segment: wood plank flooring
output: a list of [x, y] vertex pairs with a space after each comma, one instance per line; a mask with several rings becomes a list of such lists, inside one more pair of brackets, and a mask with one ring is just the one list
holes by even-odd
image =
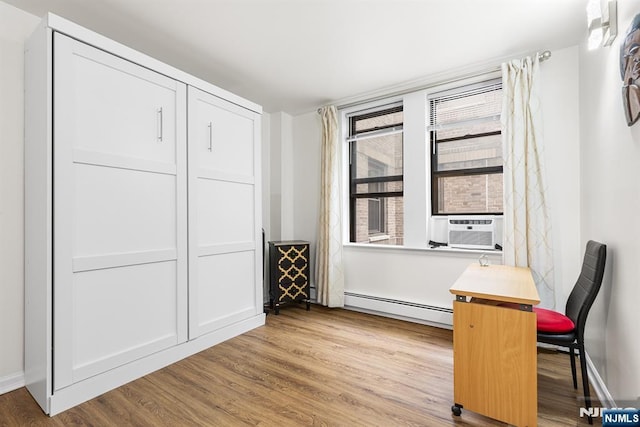
[[[452, 331], [340, 309], [331, 309], [315, 306], [308, 312], [301, 305], [281, 308], [280, 315], [268, 314], [266, 325], [207, 350], [105, 394], [54, 417], [45, 416], [24, 388], [0, 396], [0, 426], [382, 426], [499, 426], [504, 424], [464, 410], [461, 417], [452, 416], [450, 409], [453, 397], [452, 352]], [[569, 426], [588, 425], [586, 418], [580, 418], [581, 393], [572, 388], [568, 355], [542, 351], [538, 357], [539, 405], [538, 425], [543, 426]]]

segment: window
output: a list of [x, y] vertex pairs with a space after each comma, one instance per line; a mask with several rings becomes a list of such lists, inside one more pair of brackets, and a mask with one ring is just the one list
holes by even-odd
[[500, 115], [502, 100], [502, 85], [499, 79], [432, 95], [428, 98], [429, 122], [428, 132], [431, 146], [431, 195], [433, 215], [471, 214], [501, 214], [503, 210], [503, 169]]
[[403, 105], [388, 105], [378, 109], [353, 114], [348, 117], [349, 129], [348, 141], [349, 147], [350, 191], [350, 242], [402, 245], [403, 233]]

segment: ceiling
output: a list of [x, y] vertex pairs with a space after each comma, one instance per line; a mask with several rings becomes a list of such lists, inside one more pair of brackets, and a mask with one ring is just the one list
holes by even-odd
[[586, 37], [585, 0], [100, 0], [1, 0], [40, 17], [50, 11], [262, 105], [267, 112], [285, 111], [293, 115], [315, 110], [318, 106], [401, 84], [515, 55], [545, 49], [553, 50], [578, 44]]

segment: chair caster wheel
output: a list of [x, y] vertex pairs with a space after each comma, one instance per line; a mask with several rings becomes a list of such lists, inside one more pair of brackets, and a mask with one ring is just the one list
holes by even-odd
[[454, 404], [451, 408], [453, 415], [458, 416], [460, 416], [462, 411], [462, 406], [457, 404]]

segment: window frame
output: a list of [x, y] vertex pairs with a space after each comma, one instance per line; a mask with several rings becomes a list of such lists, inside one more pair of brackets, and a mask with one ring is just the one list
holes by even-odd
[[[437, 129], [427, 129], [430, 152], [430, 158], [431, 216], [455, 216], [494, 215], [503, 215], [503, 211], [481, 212], [438, 212], [439, 204], [439, 190], [438, 186], [439, 178], [460, 177], [482, 175], [503, 174], [503, 164], [499, 166], [488, 166], [482, 167], [453, 169], [438, 171], [438, 144], [456, 141], [460, 141], [498, 135], [502, 135], [502, 128], [498, 131], [470, 134], [452, 138], [436, 139]], [[471, 85], [461, 85], [446, 91], [446, 93], [454, 93], [462, 94], [471, 87], [480, 87], [500, 83], [500, 90], [502, 90], [502, 83], [501, 79], [491, 79]], [[437, 93], [428, 96], [426, 101], [428, 117], [432, 117], [433, 113], [431, 103], [433, 99], [440, 98]], [[433, 124], [428, 119], [428, 126]]]
[[[347, 150], [349, 158], [348, 167], [349, 231], [349, 243], [356, 243], [356, 204], [359, 199], [376, 199], [380, 202], [379, 206], [382, 214], [388, 198], [404, 196], [404, 136], [402, 142], [403, 160], [403, 173], [399, 175], [389, 175], [377, 177], [369, 177], [357, 178], [357, 141], [367, 139], [367, 137], [383, 136], [386, 132], [398, 127], [397, 123], [356, 132], [356, 124], [357, 120], [363, 120], [396, 112], [404, 111], [404, 106], [402, 102], [395, 102], [391, 104], [385, 103], [360, 112], [354, 111], [346, 116], [348, 134], [346, 140], [348, 145]], [[357, 186], [363, 184], [368, 184], [368, 188], [375, 187], [370, 184], [382, 184], [390, 182], [400, 182], [403, 186], [402, 191], [377, 191], [357, 192]], [[381, 230], [378, 236], [385, 233]], [[380, 222], [385, 222], [383, 218]]]

